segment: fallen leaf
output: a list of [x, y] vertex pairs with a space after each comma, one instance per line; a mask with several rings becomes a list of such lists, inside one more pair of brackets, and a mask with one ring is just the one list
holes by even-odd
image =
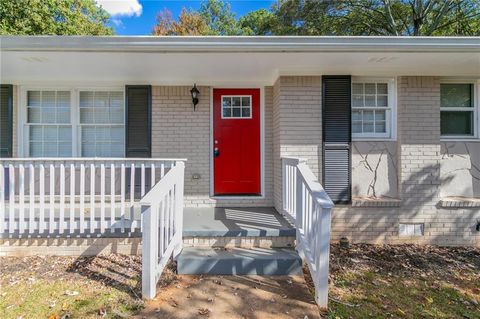
[[79, 292], [78, 291], [74, 291], [66, 290], [65, 293], [65, 295], [71, 296], [75, 296], [79, 295]]
[[198, 311], [199, 314], [202, 315], [208, 316], [208, 315], [210, 312], [210, 310], [206, 308], [200, 308]]

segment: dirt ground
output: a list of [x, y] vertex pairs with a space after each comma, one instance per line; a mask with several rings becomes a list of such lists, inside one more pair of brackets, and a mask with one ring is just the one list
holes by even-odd
[[315, 303], [302, 276], [282, 277], [248, 276], [192, 276], [182, 275], [177, 277], [173, 283], [160, 291], [155, 299], [146, 303], [145, 307], [136, 318], [158, 318], [171, 319], [204, 318], [257, 318], [265, 319], [298, 318], [320, 318], [318, 308]]

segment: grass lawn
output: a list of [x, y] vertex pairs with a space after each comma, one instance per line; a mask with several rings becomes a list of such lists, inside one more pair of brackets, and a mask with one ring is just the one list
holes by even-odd
[[[480, 318], [480, 248], [450, 248], [422, 247], [410, 245], [400, 246], [376, 246], [359, 244], [351, 245], [349, 249], [342, 249], [337, 245], [332, 245], [331, 252], [330, 297], [328, 312], [322, 313], [323, 317], [332, 319], [343, 318]], [[108, 255], [93, 257], [50, 257], [0, 258], [0, 318], [128, 318], [139, 313], [145, 306], [140, 299], [140, 284], [141, 262], [138, 256]], [[161, 277], [161, 287], [175, 287], [177, 281], [171, 267]]]
[[329, 312], [323, 315], [328, 318], [480, 318], [480, 250], [471, 248], [451, 248], [425, 247], [408, 245], [400, 246], [377, 246], [359, 244], [353, 245], [348, 249], [342, 249], [337, 245], [332, 245]]
[[51, 319], [72, 318], [127, 318], [136, 313], [143, 307], [143, 303], [138, 297], [140, 293], [140, 271], [141, 267], [140, 258], [135, 256], [109, 255], [103, 256], [82, 258], [68, 257], [42, 257], [4, 258], [0, 259], [1, 284], [0, 289], [0, 312], [3, 318], [47, 318]]

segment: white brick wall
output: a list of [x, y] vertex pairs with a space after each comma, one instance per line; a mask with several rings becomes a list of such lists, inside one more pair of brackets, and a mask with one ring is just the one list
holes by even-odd
[[[474, 230], [477, 219], [480, 220], [480, 208], [459, 208], [447, 209], [439, 207], [439, 190], [442, 183], [440, 175], [440, 92], [439, 77], [401, 77], [398, 82], [398, 166], [400, 181], [399, 189], [402, 205], [397, 208], [375, 208], [353, 207], [345, 205], [337, 205], [332, 215], [332, 239], [337, 240], [344, 236], [355, 242], [388, 243], [396, 244], [401, 243], [433, 244], [442, 245], [467, 245], [480, 246], [480, 234]], [[424, 223], [424, 236], [398, 237], [399, 223]]]
[[315, 175], [321, 179], [320, 171], [322, 154], [321, 149], [322, 142], [321, 129], [321, 76], [280, 76], [274, 84], [273, 95], [273, 132], [274, 140], [273, 144], [274, 154], [274, 200], [276, 209], [280, 211], [282, 207], [281, 198], [282, 195], [281, 156], [294, 156], [306, 158], [310, 167]]
[[[247, 198], [235, 200], [229, 199], [211, 199], [209, 195], [210, 191], [210, 157], [211, 153], [210, 146], [210, 87], [199, 87], [200, 95], [200, 101], [194, 113], [190, 92], [191, 87], [185, 86], [157, 86], [152, 88], [152, 157], [187, 158], [185, 177], [185, 197], [187, 206], [272, 206], [272, 176], [273, 168], [270, 164], [272, 160], [272, 87], [264, 88], [265, 102], [264, 119], [265, 135], [265, 194], [264, 198], [258, 199]], [[192, 179], [192, 174], [200, 174], [201, 178], [197, 180]]]

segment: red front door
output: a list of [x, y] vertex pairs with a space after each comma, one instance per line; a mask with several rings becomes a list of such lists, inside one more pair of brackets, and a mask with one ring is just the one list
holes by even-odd
[[214, 132], [213, 136], [214, 176], [214, 195], [257, 195], [261, 194], [260, 151], [260, 89], [213, 89], [213, 106], [214, 115], [213, 120]]

